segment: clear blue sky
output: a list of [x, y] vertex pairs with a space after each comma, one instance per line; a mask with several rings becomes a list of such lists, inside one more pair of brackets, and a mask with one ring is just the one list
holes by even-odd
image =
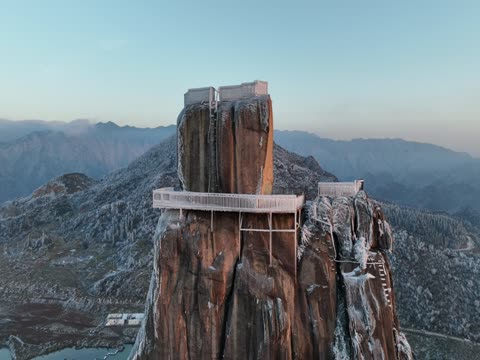
[[0, 1], [0, 118], [19, 119], [69, 120], [81, 118], [142, 126], [173, 124], [182, 106], [183, 94], [188, 87], [232, 84], [255, 79], [268, 80], [274, 104], [276, 129], [308, 130], [326, 137], [341, 138], [364, 137], [396, 137], [431, 142], [480, 155], [480, 1], [411, 0], [407, 1], [332, 0], [328, 1], [122, 1], [90, 0], [74, 1]]

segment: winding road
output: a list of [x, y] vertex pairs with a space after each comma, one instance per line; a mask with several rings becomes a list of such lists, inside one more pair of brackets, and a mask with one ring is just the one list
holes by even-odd
[[466, 339], [447, 335], [424, 330], [421, 330], [409, 328], [402, 328], [403, 331], [423, 335], [428, 335], [446, 339], [460, 341], [470, 343], [473, 345], [480, 345], [480, 343], [476, 343], [471, 341], [471, 340]]

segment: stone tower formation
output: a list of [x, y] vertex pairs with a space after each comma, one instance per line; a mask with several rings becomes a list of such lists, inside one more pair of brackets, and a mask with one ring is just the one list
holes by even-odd
[[[185, 105], [177, 120], [178, 172], [181, 191], [171, 189], [154, 191], [154, 203], [164, 208], [156, 229], [154, 241], [154, 266], [145, 308], [145, 317], [130, 358], [135, 360], [184, 359], [413, 359], [410, 347], [400, 328], [396, 314], [392, 278], [386, 253], [391, 250], [393, 238], [379, 206], [369, 200], [359, 183], [319, 186], [320, 195], [305, 206], [302, 196], [273, 195], [273, 110], [266, 82], [257, 81], [236, 86], [219, 87], [218, 92], [212, 87], [189, 90], [185, 95]], [[290, 213], [283, 204], [294, 204]], [[303, 207], [303, 217], [298, 215]]]
[[211, 87], [189, 90], [185, 95], [185, 108], [181, 113], [177, 122], [178, 136], [178, 170], [183, 189], [189, 191], [219, 193], [263, 194], [267, 195], [272, 193], [273, 181], [273, 116], [272, 105], [266, 82], [257, 81], [236, 86], [220, 87], [216, 96], [216, 90]]

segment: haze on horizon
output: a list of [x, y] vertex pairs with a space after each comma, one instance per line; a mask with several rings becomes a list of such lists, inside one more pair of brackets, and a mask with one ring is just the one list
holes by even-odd
[[367, 2], [341, 1], [248, 1], [236, 2], [194, 1], [172, 2], [141, 1], [137, 2], [88, 0], [80, 2], [48, 1], [22, 1], [2, 4], [0, 15], [0, 46], [3, 51], [0, 66], [0, 118], [13, 119], [69, 120], [79, 118], [145, 127], [173, 124], [183, 104], [183, 94], [187, 88], [226, 85], [259, 79], [268, 81], [275, 109], [275, 125], [277, 129], [304, 130], [335, 139], [394, 137], [433, 143], [480, 156], [480, 101], [480, 73], [478, 69], [480, 58], [480, 3], [473, 1], [410, 1], [391, 3], [375, 0]]

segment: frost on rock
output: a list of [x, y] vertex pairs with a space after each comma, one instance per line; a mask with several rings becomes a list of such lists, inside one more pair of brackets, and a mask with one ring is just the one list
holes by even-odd
[[297, 258], [298, 262], [302, 258], [303, 254], [310, 243], [310, 240], [313, 234], [312, 233], [312, 225], [310, 224], [311, 225], [304, 224], [301, 231], [300, 238], [300, 245], [298, 246], [297, 253]]
[[336, 323], [334, 335], [334, 342], [332, 350], [335, 360], [348, 360], [352, 359], [351, 353], [350, 342], [348, 331], [348, 327], [347, 314], [344, 304], [345, 300], [341, 294], [337, 294], [337, 305], [338, 303]]
[[262, 127], [263, 131], [268, 132], [269, 122], [269, 114], [270, 112], [268, 106], [268, 102], [264, 101], [259, 101], [258, 103], [260, 115], [260, 120]]
[[414, 359], [413, 354], [411, 347], [406, 338], [405, 334], [394, 329], [395, 339], [396, 339], [397, 353], [397, 358], [401, 360], [412, 360]]
[[355, 216], [357, 225], [355, 230], [356, 238], [364, 237], [366, 243], [365, 245], [368, 250], [372, 246], [373, 238], [374, 238], [373, 231], [373, 213], [374, 215], [373, 208], [364, 191], [360, 191], [354, 199]]
[[[185, 181], [182, 169], [182, 160], [185, 156], [184, 157], [185, 151], [185, 145], [183, 141], [183, 136], [182, 138], [181, 133], [179, 130], [179, 136], [177, 136], [177, 168], [178, 178], [181, 185], [182, 189], [185, 189]], [[185, 117], [185, 109], [182, 109], [182, 110], [178, 116], [177, 121], [177, 129], [181, 129], [184, 125]]]
[[347, 309], [349, 320], [350, 333], [355, 335], [352, 338], [353, 350], [356, 358], [358, 358], [362, 352], [362, 339], [372, 339], [376, 325], [375, 317], [372, 310], [367, 294], [366, 285], [368, 280], [374, 279], [374, 276], [368, 273], [362, 273], [358, 268], [353, 271], [348, 273], [342, 273], [345, 285]]
[[355, 243], [354, 248], [354, 256], [356, 260], [359, 264], [362, 270], [366, 269], [366, 267], [368, 256], [368, 251], [366, 247], [366, 241], [364, 237], [360, 237]]
[[383, 240], [381, 246], [385, 249], [389, 251], [392, 251], [393, 247], [393, 242], [394, 240], [392, 232], [390, 225], [387, 221], [383, 220], [379, 220], [379, 225], [380, 239]]
[[353, 232], [352, 234], [354, 219], [354, 210], [351, 202], [348, 198], [340, 197], [333, 200], [333, 231], [340, 247], [339, 252], [340, 258], [344, 258], [348, 259], [351, 257], [353, 248]]
[[332, 205], [330, 201], [327, 197], [322, 197], [313, 204], [309, 213], [311, 218], [312, 218], [323, 233], [324, 234], [330, 234], [333, 240], [333, 232], [332, 217], [333, 209]]
[[256, 188], [256, 194], [261, 194], [262, 192], [263, 180], [264, 182], [263, 175], [263, 167], [264, 166], [260, 165], [259, 166], [260, 172], [259, 170], [260, 175], [258, 179], [257, 185]]

